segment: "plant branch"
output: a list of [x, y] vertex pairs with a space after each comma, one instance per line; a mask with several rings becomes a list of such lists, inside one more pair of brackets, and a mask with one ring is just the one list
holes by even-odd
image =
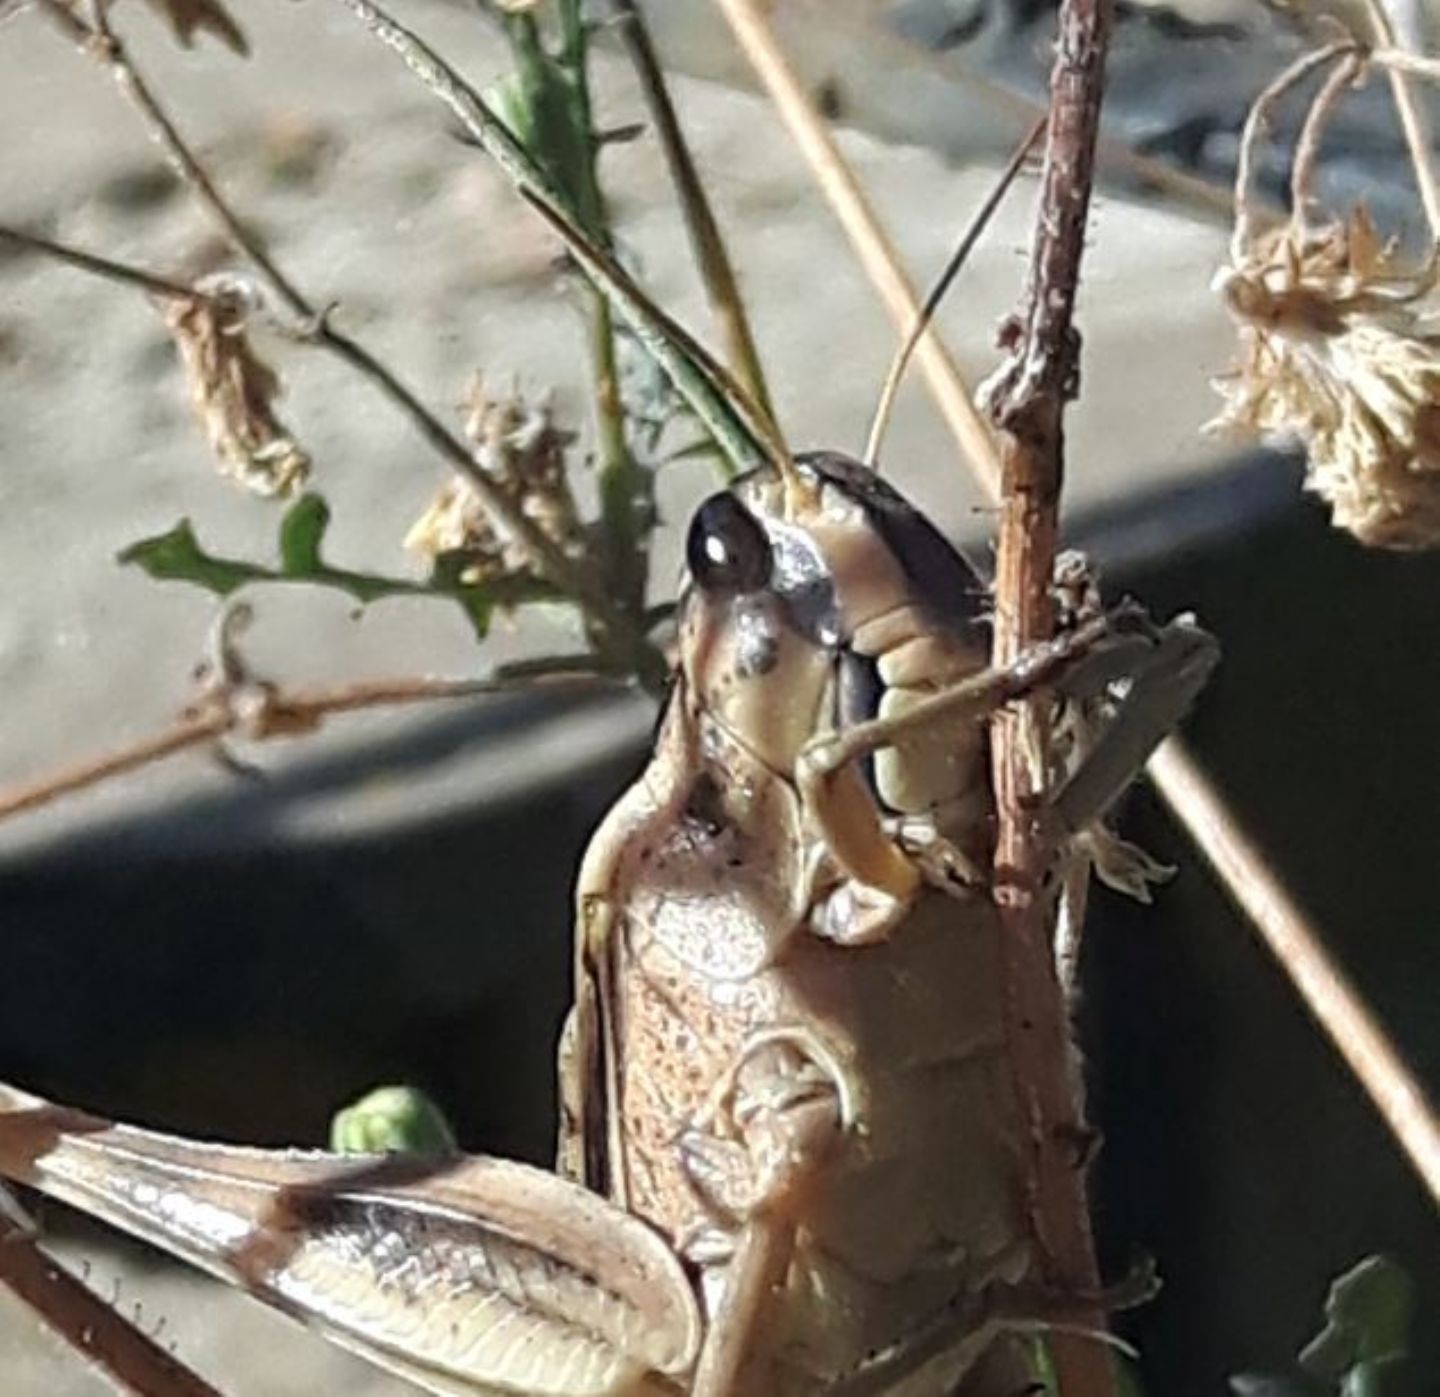
[[24, 1303], [71, 1348], [122, 1390], [143, 1397], [220, 1397], [220, 1393], [43, 1252], [34, 1238], [7, 1208], [0, 1208], [0, 1285]]
[[[313, 319], [316, 311], [272, 259], [259, 235], [230, 209], [201, 163], [190, 149], [153, 90], [138, 70], [110, 25], [107, 10], [108, 0], [85, 0], [89, 34], [83, 46], [90, 55], [107, 67], [126, 100], [137, 110], [177, 176], [192, 191], [225, 240], [249, 260], [274, 293], [297, 319]], [[62, 0], [45, 0], [50, 9], [64, 8]]]
[[[1388, 65], [1387, 73], [1396, 110], [1410, 154], [1416, 181], [1434, 242], [1440, 243], [1440, 186], [1437, 181], [1431, 153], [1432, 143], [1428, 122], [1407, 74], [1396, 65]], [[1383, 0], [1365, 0], [1365, 6], [1377, 47], [1405, 50], [1397, 38], [1395, 26]]]
[[166, 729], [112, 751], [0, 791], [0, 820], [39, 808], [59, 798], [138, 769], [191, 748], [211, 744], [231, 733], [256, 741], [311, 732], [329, 716], [369, 709], [498, 694], [536, 688], [585, 690], [619, 681], [603, 671], [584, 668], [579, 658], [567, 669], [554, 664], [520, 665], [487, 679], [442, 679], [415, 677], [362, 681], [336, 686], [284, 691], [254, 681], [223, 686], [203, 696]]
[[[577, 601], [594, 625], [603, 647], [647, 674], [656, 667], [646, 661], [648, 645], [633, 621], [616, 608], [591, 572], [559, 549], [527, 514], [498, 490], [463, 440], [445, 426], [393, 372], [361, 344], [330, 325], [328, 308], [316, 306], [280, 269], [258, 238], [232, 210], [111, 28], [105, 10], [106, 0], [87, 0], [88, 26], [78, 21], [60, 0], [43, 1], [85, 52], [108, 68], [174, 169], [226, 238], [253, 266], [275, 296], [302, 324], [297, 337], [318, 343], [364, 376], [409, 417], [428, 443], [471, 484], [483, 504], [526, 548], [539, 572]], [[71, 261], [83, 267], [86, 253]]]
[[1254, 173], [1259, 145], [1268, 130], [1275, 107], [1290, 90], [1319, 69], [1339, 59], [1358, 53], [1361, 46], [1349, 40], [1329, 44], [1300, 56], [1266, 86], [1251, 105], [1242, 131], [1237, 160], [1233, 199], [1234, 223], [1231, 246], [1231, 260], [1238, 265], [1243, 262], [1254, 235], [1255, 213]]
[[1322, 936], [1271, 871], [1265, 858], [1187, 751], [1173, 740], [1161, 745], [1151, 762], [1152, 775], [1165, 800], [1188, 827], [1229, 894], [1249, 918], [1266, 946], [1299, 990], [1308, 1009], [1365, 1090], [1433, 1198], [1440, 1204], [1440, 1122], [1420, 1083], [1342, 969], [1325, 951]]
[[698, 416], [738, 470], [788, 459], [772, 428], [753, 412], [738, 413], [734, 399], [749, 400], [701, 348], [648, 299], [610, 253], [587, 236], [572, 204], [553, 187], [525, 149], [472, 87], [415, 33], [398, 22], [372, 0], [340, 0], [378, 40], [393, 51], [427, 89], [452, 112], [466, 131], [500, 166], [520, 194], [556, 231], [581, 267], [593, 279]]
[[[637, 612], [643, 609], [648, 578], [646, 536], [654, 516], [653, 481], [637, 462], [627, 439], [614, 311], [604, 289], [587, 282], [592, 305], [590, 325], [593, 390], [601, 459], [598, 484], [605, 530], [604, 545], [608, 554], [607, 578], [628, 607]], [[607, 250], [612, 247], [607, 209], [599, 180], [598, 160], [599, 146], [595, 132], [588, 69], [589, 39], [579, 0], [564, 0], [560, 8], [564, 37], [561, 60], [569, 75], [583, 141], [580, 211], [588, 216], [589, 230]]]
[[[1054, 634], [1052, 586], [1058, 549], [1060, 499], [1064, 473], [1064, 411], [1078, 384], [1079, 338], [1072, 326], [1093, 183], [1111, 13], [1110, 0], [1062, 0], [1050, 93], [1050, 113], [1027, 291], [1021, 312], [1011, 326], [1011, 357], [996, 382], [991, 411], [1000, 433], [1003, 474], [997, 562], [992, 664], [1007, 667]], [[1007, 1047], [1021, 1109], [1028, 1207], [1045, 1283], [1069, 1295], [1097, 1294], [1099, 1287], [1083, 1168], [1076, 1163], [1076, 1143], [1087, 1131], [1077, 1085], [1065, 992], [1057, 976], [1052, 938], [1055, 902], [1043, 885], [1057, 853], [1035, 817], [1049, 767], [1045, 754], [1049, 732], [1042, 699], [1001, 714], [992, 726], [994, 780], [998, 822], [994, 892], [1006, 930], [1001, 949], [1005, 967]], [[1114, 1391], [1113, 1367], [1100, 1345], [1058, 1332], [1048, 1340], [1060, 1393], [1067, 1397], [1104, 1397]], [[1102, 1307], [1081, 1315], [1082, 1326], [1103, 1333], [1108, 1324]]]
[[[1221, 851], [1221, 830], [1239, 826], [1217, 795], [1212, 810], [1196, 791], [1179, 779], [1178, 771], [1195, 763], [1180, 738], [1171, 736], [1152, 757], [1146, 771], [1184, 829], [1211, 864], [1233, 898], [1252, 918], [1251, 889], [1267, 888], [1276, 894], [1268, 899], [1268, 915], [1275, 917], [1273, 937], [1283, 936], [1297, 948], [1296, 956], [1278, 962], [1311, 1012], [1326, 1025], [1348, 1062], [1352, 1058], [1346, 1023], [1327, 1014], [1314, 1000], [1318, 979], [1339, 974], [1317, 931], [1293, 912], [1295, 904], [1257, 850], [1245, 842], [1228, 841]], [[887, 288], [903, 281], [904, 275], [892, 246], [882, 238], [875, 242], [876, 224], [846, 202], [836, 206], [837, 216], [882, 300], [888, 300]], [[1376, 1079], [1370, 1094], [1414, 1100], [1409, 1073], [1394, 1066], [1403, 1061], [1376, 1020], [1364, 1014], [1379, 1050], [1367, 1055]], [[982, 488], [998, 499], [999, 466], [991, 438], [985, 437], [990, 469], [968, 449], [971, 439], [947, 416], [963, 459], [975, 472]], [[1395, 64], [1429, 77], [1440, 78], [1440, 63], [1393, 50], [1374, 54], [1374, 61]], [[822, 172], [815, 167], [824, 149], [824, 130], [798, 143], [823, 188]], [[945, 401], [970, 398], [970, 390], [951, 363], [943, 393]], [[1307, 72], [1356, 46], [1346, 43], [1305, 58]], [[1420, 1134], [1432, 1138], [1440, 1135], [1432, 1112], [1420, 1110]], [[819, 127], [822, 121], [813, 108], [796, 107], [797, 119]], [[1302, 959], [1316, 969], [1316, 975], [1301, 975], [1295, 965]], [[943, 396], [929, 376], [926, 382], [939, 407]], [[754, 24], [767, 25], [763, 12], [755, 14]], [[1388, 1115], [1382, 1112], [1388, 1126], [1395, 1128]], [[776, 47], [772, 34], [765, 45]], [[837, 150], [833, 158], [844, 163]]]
[[617, 33], [638, 76], [645, 102], [682, 207], [694, 255], [711, 307], [726, 345], [728, 364], [757, 407], [774, 422], [774, 412], [754, 337], [731, 259], [672, 102], [650, 34], [637, 0], [610, 0], [618, 21]]
[[[718, 0], [741, 47], [769, 93], [791, 135], [808, 162], [819, 187], [851, 239], [854, 250], [876, 288], [900, 335], [907, 335], [920, 317], [922, 306], [868, 200], [795, 71], [776, 40], [763, 0]], [[999, 495], [1000, 467], [990, 428], [974, 405], [950, 353], [931, 324], [917, 345], [916, 358], [937, 406], [968, 461], [992, 497]]]
[[0, 239], [42, 254], [115, 283], [136, 288], [161, 298], [192, 300], [201, 294], [180, 282], [60, 243], [37, 234], [9, 226], [0, 225]]
[[1432, 81], [1440, 80], [1440, 60], [1397, 48], [1382, 47], [1372, 50], [1368, 55], [1370, 61], [1385, 68], [1422, 77]]
[[1358, 52], [1342, 55], [1325, 79], [1312, 102], [1297, 139], [1292, 165], [1291, 192], [1291, 222], [1294, 227], [1303, 229], [1307, 226], [1309, 207], [1313, 201], [1314, 179], [1326, 127], [1343, 97], [1355, 84], [1364, 70], [1364, 59]]

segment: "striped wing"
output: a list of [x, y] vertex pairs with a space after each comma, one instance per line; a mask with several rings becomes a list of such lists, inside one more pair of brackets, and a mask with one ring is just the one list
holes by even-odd
[[702, 1329], [694, 1293], [674, 1253], [651, 1228], [578, 1184], [508, 1161], [459, 1156], [441, 1161], [255, 1150], [191, 1142], [105, 1121], [0, 1085], [0, 1173], [80, 1208], [233, 1283], [434, 1394], [518, 1393], [541, 1397], [615, 1397], [676, 1392], [694, 1360]]

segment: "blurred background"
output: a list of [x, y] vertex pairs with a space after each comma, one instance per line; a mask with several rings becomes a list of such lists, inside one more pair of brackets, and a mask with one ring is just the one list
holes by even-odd
[[[193, 1136], [319, 1145], [335, 1110], [379, 1081], [415, 1081], [441, 1101], [468, 1148], [546, 1162], [553, 1146], [553, 1042], [569, 993], [570, 884], [588, 832], [639, 766], [654, 713], [640, 698], [485, 702], [338, 721], [320, 736], [243, 751], [258, 780], [190, 755], [0, 826], [0, 1076], [71, 1103]], [[1210, 0], [1183, 8], [1120, 6], [1104, 161], [1081, 300], [1085, 389], [1070, 418], [1069, 538], [1097, 559], [1111, 596], [1131, 591], [1160, 614], [1193, 609], [1223, 641], [1226, 662], [1189, 725], [1196, 747], [1425, 1080], [1440, 1080], [1440, 899], [1435, 828], [1438, 558], [1364, 553], [1299, 494], [1299, 462], [1202, 435], [1235, 338], [1209, 282], [1227, 254], [1227, 201], [1239, 126], [1257, 91], [1314, 38], [1294, 15]], [[1104, 1146], [1094, 1181], [1108, 1274], [1154, 1254], [1166, 1289], [1124, 1322], [1151, 1397], [1224, 1393], [1229, 1373], [1284, 1370], [1315, 1329], [1328, 1280], [1367, 1252], [1389, 1252], [1419, 1283], [1418, 1354], [1396, 1394], [1440, 1394], [1440, 1229], [1431, 1203], [1292, 991], [1144, 788], [1123, 831], [1181, 871], [1151, 910], [1095, 893], [1081, 1027]], [[332, 3], [234, 5], [253, 50], [248, 61], [203, 38], [187, 52], [139, 0], [123, 0], [114, 21], [227, 192], [264, 233], [283, 265], [450, 420], [474, 371], [552, 394], [558, 420], [588, 433], [581, 315], [552, 272], [557, 248], [419, 88]], [[142, 297], [0, 244], [0, 547], [11, 585], [0, 615], [0, 784], [21, 781], [163, 727], [187, 698], [215, 601], [116, 564], [117, 551], [186, 517], [218, 552], [269, 557], [278, 511], [216, 479], [159, 318]], [[917, 280], [929, 279], [1038, 108], [1053, 15], [1034, 0], [782, 0], [775, 19]], [[796, 153], [705, 0], [650, 6], [682, 118], [740, 269], [781, 419], [794, 446], [859, 450], [895, 337]], [[223, 266], [223, 252], [105, 76], [30, 8], [0, 8], [0, 220], [182, 277]], [[335, 513], [326, 549], [337, 563], [404, 572], [403, 536], [446, 477], [408, 423], [328, 360], [273, 339], [262, 345], [289, 388], [284, 407]], [[482, 652], [454, 609], [402, 598], [357, 611], [333, 592], [267, 588], [244, 649], [259, 674], [299, 684], [417, 673], [476, 674], [498, 659], [574, 648], [573, 622], [539, 611], [498, 626]], [[61, 1245], [225, 1389], [242, 1397], [401, 1388], [217, 1289], [46, 1206]], [[708, 320], [659, 152], [645, 138], [607, 151], [602, 169], [626, 252], [660, 302], [701, 332]], [[1333, 129], [1320, 192], [1340, 205], [1364, 199], [1387, 231], [1419, 245], [1425, 229], [1382, 83], [1355, 97]], [[996, 323], [1018, 303], [1029, 237], [1030, 189], [1020, 187], [961, 276], [939, 320], [972, 383], [993, 367]], [[913, 375], [887, 443], [886, 470], [947, 529], [985, 556], [989, 524], [977, 491]], [[0, 1300], [0, 1394], [102, 1392], [8, 1300]], [[507, 70], [504, 43], [466, 4], [416, 0], [403, 13], [482, 87]], [[673, 592], [680, 529], [713, 478], [704, 461], [677, 461], [661, 474], [655, 600]], [[606, 49], [594, 61], [604, 125], [644, 117], [628, 67]], [[1284, 129], [1261, 171], [1276, 192], [1289, 163]]]

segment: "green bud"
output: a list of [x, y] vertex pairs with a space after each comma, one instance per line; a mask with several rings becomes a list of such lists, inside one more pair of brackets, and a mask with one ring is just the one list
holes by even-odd
[[409, 1086], [387, 1086], [374, 1089], [356, 1102], [338, 1112], [332, 1120], [330, 1135], [331, 1150], [344, 1154], [407, 1153], [428, 1156], [439, 1156], [458, 1152], [458, 1148], [453, 1132], [441, 1111], [423, 1092]]

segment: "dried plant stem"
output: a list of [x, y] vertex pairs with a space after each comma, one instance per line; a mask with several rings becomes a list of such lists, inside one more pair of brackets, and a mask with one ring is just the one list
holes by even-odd
[[1165, 799], [1190, 830], [1229, 893], [1249, 917], [1265, 944], [1299, 990], [1307, 1007], [1364, 1088], [1435, 1201], [1440, 1204], [1440, 1123], [1420, 1084], [1341, 968], [1325, 953], [1319, 932], [1270, 871], [1266, 860], [1187, 751], [1173, 740], [1158, 749], [1150, 768]]
[[[292, 314], [301, 319], [312, 319], [317, 312], [271, 258], [260, 237], [230, 209], [198, 158], [194, 155], [150, 86], [133, 64], [128, 53], [108, 23], [107, 0], [86, 0], [85, 11], [90, 30], [85, 46], [89, 53], [108, 68], [121, 92], [141, 116], [178, 178], [191, 189], [226, 241], [246, 257]], [[62, 7], [61, 0], [46, 0], [51, 8]]]
[[1372, 50], [1368, 56], [1369, 60], [1378, 66], [1435, 81], [1440, 80], [1440, 60], [1401, 49], [1385, 47]]
[[[1428, 121], [1406, 73], [1392, 64], [1386, 70], [1398, 117], [1410, 154], [1416, 181], [1434, 241], [1440, 242], [1440, 189], [1433, 164], [1431, 134]], [[1364, 0], [1377, 48], [1403, 49], [1403, 45], [1398, 41], [1395, 26], [1383, 0]]]
[[647, 646], [632, 619], [616, 608], [598, 581], [555, 545], [521, 509], [510, 501], [479, 466], [464, 441], [448, 429], [372, 352], [329, 324], [328, 308], [316, 306], [282, 271], [254, 232], [233, 212], [108, 23], [105, 0], [87, 0], [88, 25], [80, 23], [61, 0], [43, 0], [69, 37], [78, 38], [83, 49], [109, 69], [121, 90], [134, 107], [167, 160], [227, 240], [252, 266], [285, 308], [301, 322], [301, 337], [321, 345], [358, 371], [410, 417], [428, 443], [472, 485], [484, 506], [522, 542], [540, 572], [577, 601], [593, 622], [599, 642], [616, 655], [642, 657]]
[[465, 130], [508, 176], [516, 190], [553, 228], [577, 262], [601, 290], [712, 435], [734, 467], [744, 470], [768, 461], [783, 466], [789, 454], [770, 423], [759, 416], [738, 384], [682, 329], [660, 311], [609, 252], [583, 233], [583, 221], [475, 90], [424, 41], [372, 0], [340, 0], [377, 40], [392, 50], [412, 73], [455, 116]]
[[193, 300], [198, 294], [193, 288], [151, 272], [71, 247], [34, 233], [13, 227], [0, 225], [0, 239], [48, 256], [79, 269], [120, 284], [136, 288], [158, 297], [169, 299]]
[[75, 1351], [108, 1378], [118, 1389], [145, 1397], [221, 1397], [217, 1391], [47, 1255], [19, 1222], [0, 1208], [0, 1285], [28, 1306]]
[[328, 716], [369, 709], [536, 689], [585, 690], [616, 682], [613, 676], [581, 668], [578, 660], [574, 668], [517, 667], [515, 671], [480, 680], [413, 677], [354, 682], [340, 686], [289, 691], [265, 690], [259, 707], [229, 703], [225, 694], [203, 700], [166, 729], [112, 751], [0, 791], [0, 820], [39, 808], [59, 798], [128, 773], [188, 749], [212, 744], [231, 732], [253, 740], [311, 732]]
[[81, 761], [52, 772], [37, 780], [20, 784], [0, 792], [0, 820], [40, 808], [61, 797], [142, 768], [168, 756], [215, 740], [228, 730], [233, 721], [220, 713], [181, 720], [164, 731], [97, 758]]
[[[1055, 60], [1050, 79], [1050, 112], [1028, 285], [1011, 356], [993, 398], [992, 414], [1000, 432], [1003, 474], [995, 588], [993, 663], [1006, 666], [1053, 635], [1052, 582], [1058, 548], [1060, 498], [1064, 472], [1063, 414], [1078, 381], [1078, 339], [1072, 325], [1091, 196], [1111, 15], [1109, 0], [1062, 0]], [[1084, 1171], [1075, 1154], [1087, 1131], [1077, 1089], [1066, 994], [1057, 975], [1052, 940], [1054, 897], [1043, 889], [1056, 852], [1034, 816], [1043, 785], [1048, 728], [1030, 704], [1000, 716], [992, 728], [997, 819], [995, 894], [1007, 932], [1004, 941], [1007, 1049], [1022, 1113], [1028, 1204], [1046, 1282], [1066, 1295], [1095, 1295], [1099, 1289]], [[1110, 1355], [1093, 1342], [1059, 1332], [1048, 1340], [1062, 1397], [1106, 1397], [1115, 1390]], [[1083, 1327], [1103, 1333], [1108, 1319], [1098, 1304], [1079, 1318]]]
[[[1216, 845], [1221, 827], [1236, 827], [1233, 819], [1218, 798], [1213, 814], [1191, 789], [1177, 779], [1176, 766], [1194, 765], [1187, 748], [1179, 738], [1167, 739], [1146, 770], [1183, 827], [1215, 869], [1238, 904], [1249, 913], [1247, 888], [1270, 887], [1280, 894], [1270, 901], [1270, 909], [1290, 941], [1303, 949], [1303, 958], [1315, 967], [1333, 969], [1333, 961], [1317, 933], [1301, 918], [1286, 918], [1294, 904], [1258, 851], [1247, 844], [1228, 843], [1223, 860]], [[1414, 1079], [1404, 1069], [1391, 1074], [1390, 1065], [1403, 1062], [1378, 1023], [1368, 1016], [1371, 1029], [1383, 1050], [1367, 1055], [1378, 1080], [1371, 1096], [1389, 1095], [1416, 1101], [1407, 1084]], [[858, 256], [869, 272], [874, 258], [882, 258], [890, 265], [885, 277], [871, 275], [877, 291], [903, 277], [895, 251], [882, 239], [869, 257], [860, 255], [875, 231], [873, 223], [855, 224], [847, 204], [836, 210]], [[1383, 51], [1372, 56], [1376, 62], [1395, 63], [1428, 77], [1440, 78], [1440, 63], [1397, 51]], [[956, 431], [956, 440], [967, 463], [974, 467], [982, 487], [988, 490], [999, 480], [998, 455], [991, 455], [992, 469], [982, 470], [968, 450], [969, 438]], [[1279, 962], [1300, 996], [1318, 1019], [1322, 1015], [1312, 999], [1316, 977], [1298, 975], [1292, 962]], [[1286, 77], [1287, 88], [1320, 65], [1357, 48], [1346, 42], [1305, 58], [1304, 72]], [[1433, 1114], [1423, 1103], [1416, 1108], [1420, 1132], [1431, 1139], [1440, 1134]], [[947, 397], [969, 397], [970, 391], [953, 367]], [[1345, 1023], [1325, 1017], [1337, 1042], [1344, 1044]], [[807, 156], [824, 149], [820, 137], [800, 144]], [[812, 111], [804, 119], [819, 125], [820, 117]], [[1388, 1078], [1394, 1086], [1381, 1086]]]
[[[588, 282], [592, 390], [599, 456], [598, 484], [601, 502], [606, 581], [631, 614], [643, 610], [648, 575], [644, 538], [651, 482], [637, 462], [627, 439], [614, 313], [604, 290]], [[599, 145], [595, 136], [588, 67], [589, 36], [579, 0], [567, 0], [559, 6], [562, 41], [560, 61], [568, 77], [579, 130], [586, 144], [580, 166], [573, 174], [582, 225], [606, 248], [610, 248], [609, 221], [597, 170]], [[520, 38], [513, 48], [522, 65], [540, 56], [544, 49], [533, 13], [519, 12], [506, 17], [507, 31]]]
[[716, 320], [724, 340], [728, 365], [757, 407], [773, 421], [774, 413], [759, 355], [731, 259], [672, 102], [652, 40], [637, 0], [610, 0], [618, 20], [617, 33], [638, 76], [642, 92], [683, 211], [694, 255]]
[[1235, 218], [1231, 249], [1232, 260], [1238, 264], [1243, 260], [1254, 234], [1255, 212], [1254, 172], [1259, 146], [1269, 128], [1274, 109], [1288, 92], [1319, 69], [1341, 58], [1359, 53], [1361, 47], [1353, 41], [1342, 41], [1323, 46], [1299, 57], [1268, 84], [1251, 105], [1241, 135], [1236, 170], [1233, 201]]
[[[809, 163], [820, 188], [849, 235], [855, 251], [901, 334], [907, 334], [920, 316], [923, 305], [898, 261], [869, 201], [776, 39], [763, 0], [719, 0], [720, 6], [745, 53], [772, 98], [791, 135]], [[975, 407], [949, 352], [931, 325], [917, 345], [916, 356], [937, 407], [990, 496], [998, 499], [1000, 479], [998, 457], [988, 424]]]
[[1309, 207], [1313, 199], [1314, 177], [1323, 141], [1324, 131], [1342, 98], [1353, 86], [1364, 69], [1363, 59], [1358, 53], [1350, 53], [1340, 57], [1335, 66], [1325, 79], [1310, 106], [1298, 137], [1293, 162], [1291, 185], [1291, 222], [1297, 229], [1304, 229], [1307, 223]]

